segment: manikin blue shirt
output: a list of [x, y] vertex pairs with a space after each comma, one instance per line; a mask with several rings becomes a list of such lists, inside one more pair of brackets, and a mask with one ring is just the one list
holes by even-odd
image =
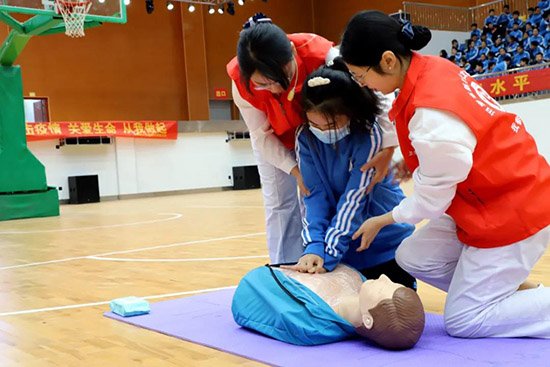
[[316, 345], [336, 342], [356, 335], [354, 326], [340, 316], [322, 299], [305, 285], [277, 270], [266, 266], [255, 269], [246, 274], [240, 282], [235, 292], [232, 303], [232, 312], [235, 322], [239, 325], [256, 331], [281, 341], [297, 345]]
[[402, 191], [393, 181], [393, 177], [387, 177], [373, 188], [372, 192], [367, 195], [366, 190], [373, 175], [373, 169], [362, 173], [360, 167], [368, 161], [381, 149], [382, 139], [379, 126], [375, 124], [370, 134], [354, 132], [334, 144], [326, 144], [317, 139], [305, 125], [298, 130], [296, 149], [299, 166], [304, 182], [310, 193], [304, 200], [306, 210], [302, 235], [306, 247], [303, 254], [316, 254], [324, 259], [324, 267], [331, 272], [341, 261], [357, 269], [365, 269], [394, 259], [396, 249], [404, 238], [412, 234], [414, 227], [407, 224], [394, 224], [384, 227], [367, 250], [360, 252], [355, 251], [360, 244], [360, 238], [354, 241], [350, 238], [366, 219], [384, 214], [390, 211], [404, 199]]

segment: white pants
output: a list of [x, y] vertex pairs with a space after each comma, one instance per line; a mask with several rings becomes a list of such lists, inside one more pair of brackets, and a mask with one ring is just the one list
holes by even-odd
[[484, 249], [463, 245], [456, 236], [456, 227], [453, 219], [446, 215], [432, 221], [403, 241], [396, 253], [396, 260], [401, 267], [415, 277], [448, 293], [445, 306], [444, 315], [446, 330], [452, 336], [469, 338], [486, 337], [527, 337], [550, 338], [550, 288], [541, 288], [517, 291], [518, 287], [526, 280], [532, 268], [545, 251], [550, 241], [550, 226], [528, 238], [508, 246]]
[[301, 207], [301, 203], [298, 197], [296, 180], [293, 176], [288, 174], [268, 163], [255, 151], [254, 151], [258, 167], [262, 188], [264, 202], [266, 221], [267, 243], [271, 264], [295, 262], [300, 258], [303, 252], [303, 241], [301, 237], [302, 224]]

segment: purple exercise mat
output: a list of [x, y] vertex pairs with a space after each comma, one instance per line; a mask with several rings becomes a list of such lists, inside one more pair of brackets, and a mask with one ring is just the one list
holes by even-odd
[[108, 312], [105, 316], [140, 327], [268, 364], [279, 366], [297, 366], [302, 367], [319, 366], [320, 361], [323, 366], [357, 366], [366, 367], [389, 366], [418, 367], [441, 366], [447, 367], [456, 366], [464, 367], [491, 366], [550, 366], [550, 340], [534, 339], [463, 339], [449, 337], [444, 331], [442, 315], [427, 314], [425, 332], [416, 347], [410, 350], [398, 352], [387, 351], [371, 346], [360, 340], [352, 340], [319, 346], [297, 346], [284, 343], [239, 327], [232, 318], [230, 307], [234, 290], [230, 289], [195, 296], [155, 303], [151, 305], [151, 313], [147, 315], [124, 318]]

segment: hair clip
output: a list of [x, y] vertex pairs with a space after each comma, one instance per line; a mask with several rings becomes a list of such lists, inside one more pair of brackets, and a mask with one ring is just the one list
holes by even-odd
[[244, 29], [252, 28], [253, 27], [260, 23], [272, 23], [272, 19], [268, 17], [263, 13], [259, 12], [250, 17], [247, 22], [244, 23], [243, 28]]
[[307, 83], [309, 87], [315, 87], [325, 85], [327, 85], [331, 83], [331, 80], [327, 78], [321, 77], [315, 77], [311, 79], [307, 81]]
[[407, 20], [401, 19], [400, 22], [402, 25], [401, 31], [402, 33], [407, 39], [412, 40], [414, 37], [414, 30], [411, 22]]

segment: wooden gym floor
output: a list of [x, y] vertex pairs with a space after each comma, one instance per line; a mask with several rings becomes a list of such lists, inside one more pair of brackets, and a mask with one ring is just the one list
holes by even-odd
[[[61, 206], [61, 217], [0, 222], [0, 367], [41, 366], [261, 366], [259, 363], [118, 322], [102, 317], [111, 299], [126, 296], [158, 296], [152, 302], [178, 297], [185, 297], [205, 290], [236, 285], [247, 271], [268, 261], [265, 240], [264, 215], [260, 190], [243, 191], [229, 191], [104, 202], [96, 204]], [[420, 283], [419, 292], [427, 311], [442, 313], [444, 293]], [[550, 255], [548, 252], [533, 270], [530, 280], [550, 284]]]

